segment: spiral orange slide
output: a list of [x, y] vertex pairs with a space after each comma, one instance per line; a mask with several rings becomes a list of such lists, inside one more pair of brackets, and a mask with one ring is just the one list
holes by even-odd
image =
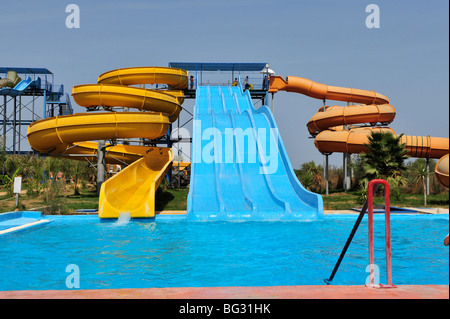
[[[285, 79], [279, 76], [270, 76], [269, 92], [274, 93], [281, 91], [300, 93], [317, 99], [342, 101], [361, 104], [357, 105], [341, 106], [323, 106], [307, 123], [308, 130], [312, 136], [316, 136], [315, 145], [320, 152], [325, 153], [339, 152], [344, 153], [360, 153], [368, 151], [365, 146], [372, 131], [389, 131], [395, 135], [394, 130], [385, 126], [394, 120], [396, 113], [395, 108], [389, 104], [389, 99], [385, 96], [372, 91], [330, 86], [299, 77], [289, 76]], [[414, 157], [440, 159], [437, 164], [435, 170], [436, 177], [444, 186], [449, 187], [449, 138], [422, 136], [410, 136], [404, 135], [400, 141], [405, 144], [409, 156]], [[357, 124], [369, 124], [372, 126], [354, 126]], [[380, 124], [384, 126], [374, 126]]]

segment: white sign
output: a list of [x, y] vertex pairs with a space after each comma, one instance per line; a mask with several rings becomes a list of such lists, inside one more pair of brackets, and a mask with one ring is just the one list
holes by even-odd
[[21, 190], [22, 178], [20, 175], [19, 177], [15, 177], [14, 180], [14, 186], [13, 193], [18, 194], [20, 194]]

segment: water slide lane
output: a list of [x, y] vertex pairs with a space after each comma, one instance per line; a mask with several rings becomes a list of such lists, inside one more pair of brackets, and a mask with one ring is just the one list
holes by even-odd
[[[285, 79], [279, 76], [271, 76], [269, 80], [269, 92], [275, 93], [279, 91], [296, 92], [315, 98], [324, 100], [326, 99], [364, 104], [360, 105], [338, 106], [324, 106], [307, 122], [307, 128], [311, 135], [315, 136], [315, 146], [322, 153], [340, 152], [345, 153], [359, 153], [368, 151], [364, 144], [368, 143], [368, 137], [372, 131], [391, 132], [395, 137], [396, 133], [393, 129], [385, 127], [368, 127], [344, 129], [343, 125], [362, 124], [378, 124], [387, 125], [394, 120], [396, 113], [395, 108], [389, 104], [389, 99], [385, 96], [372, 91], [330, 86], [299, 77], [289, 76]], [[444, 158], [449, 152], [449, 138], [422, 136], [413, 136], [403, 135], [401, 141], [405, 146], [408, 155], [413, 157], [442, 159], [436, 165], [435, 173], [441, 183], [448, 188], [448, 159]]]
[[[168, 84], [171, 89], [182, 89], [187, 87], [187, 72], [183, 70], [157, 67], [142, 67], [113, 70], [100, 75], [98, 84], [77, 85], [73, 89], [73, 98], [80, 105], [86, 107], [102, 106], [106, 108], [127, 107], [151, 112], [119, 112], [85, 113], [49, 118], [32, 123], [28, 129], [27, 137], [32, 148], [48, 155], [81, 154], [86, 156], [72, 158], [77, 159], [96, 157], [98, 144], [90, 140], [114, 140], [124, 138], [140, 138], [155, 139], [164, 136], [171, 122], [177, 119], [183, 99], [182, 92], [174, 90], [158, 91], [126, 86], [136, 84]], [[130, 213], [132, 217], [154, 217], [154, 192], [170, 167], [173, 157], [171, 150], [166, 148], [147, 147], [124, 145], [106, 145], [106, 163], [125, 164], [132, 164], [102, 184], [99, 202], [99, 218], [117, 218], [121, 212]]]
[[173, 158], [173, 151], [169, 148], [160, 148], [156, 147], [147, 149], [147, 155], [128, 166], [119, 173], [115, 175], [102, 184], [99, 200], [99, 218], [116, 218], [122, 213], [128, 214], [134, 218], [143, 218], [154, 217], [155, 211], [155, 192], [168, 170], [170, 169]]
[[[212, 145], [214, 138], [214, 134], [203, 134], [204, 131], [212, 130], [212, 119], [209, 113], [209, 103], [210, 99], [207, 91], [208, 87], [198, 87], [196, 91], [196, 104], [194, 110], [193, 135], [190, 187], [187, 203], [187, 208], [188, 212], [194, 209], [198, 215], [202, 216], [210, 212], [220, 212], [220, 202], [216, 190], [217, 179], [208, 177], [215, 176], [215, 166], [211, 158], [211, 150], [210, 145]], [[208, 161], [202, 161], [202, 151], [208, 154]]]
[[321, 197], [304, 189], [294, 174], [272, 116], [266, 106], [255, 111], [248, 91], [244, 93], [239, 87], [198, 87], [197, 92], [197, 100], [195, 114], [193, 146], [193, 161], [191, 173], [191, 186], [188, 198], [188, 218], [199, 220], [275, 220], [318, 219], [324, 210]]
[[[32, 80], [31, 77], [27, 77], [27, 78], [23, 80], [15, 74], [17, 76], [15, 77], [11, 77], [15, 80], [14, 81], [7, 78], [5, 79], [0, 79], [0, 95], [4, 95], [17, 96], [24, 94], [23, 93], [27, 88], [31, 86], [36, 85], [40, 86], [40, 79]], [[13, 83], [18, 83], [14, 86]]]
[[30, 84], [34, 81], [30, 78], [32, 77], [27, 77], [27, 78], [19, 82], [13, 89], [19, 91], [23, 91], [30, 86]]

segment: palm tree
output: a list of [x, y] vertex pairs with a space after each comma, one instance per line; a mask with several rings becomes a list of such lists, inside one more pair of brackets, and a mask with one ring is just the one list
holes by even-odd
[[80, 180], [87, 179], [90, 172], [90, 167], [88, 162], [83, 161], [79, 161], [67, 160], [66, 171], [67, 175], [72, 177], [73, 178], [74, 186], [74, 195], [80, 195], [81, 193], [78, 187], [78, 183]]
[[427, 204], [427, 192], [426, 181], [429, 174], [426, 164], [422, 162], [420, 162], [416, 168], [415, 171], [416, 177], [417, 175], [416, 180], [421, 180], [423, 188], [424, 200], [424, 205], [426, 208]]
[[368, 152], [360, 155], [363, 161], [363, 166], [366, 172], [366, 177], [371, 179], [375, 178], [379, 178], [387, 180], [392, 178], [394, 179], [400, 176], [406, 169], [404, 162], [407, 158], [406, 153], [405, 144], [401, 143], [401, 138], [403, 134], [396, 136], [389, 132], [372, 132], [368, 139], [369, 143], [363, 145], [367, 146]]
[[[404, 162], [407, 158], [406, 153], [405, 144], [401, 143], [401, 138], [403, 134], [396, 136], [389, 132], [372, 132], [368, 139], [369, 143], [364, 144], [368, 150], [367, 152], [360, 155], [362, 166], [365, 172], [365, 177], [360, 183], [360, 188], [359, 192], [367, 192], [368, 181], [372, 179], [383, 179], [389, 182], [389, 184], [394, 192], [396, 198], [401, 198], [401, 193], [400, 186], [405, 184], [407, 180], [400, 175], [407, 169]], [[366, 189], [361, 188], [366, 187]]]

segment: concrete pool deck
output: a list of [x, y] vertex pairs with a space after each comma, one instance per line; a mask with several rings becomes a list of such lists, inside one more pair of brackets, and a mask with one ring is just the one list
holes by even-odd
[[449, 299], [449, 285], [403, 285], [396, 288], [380, 289], [368, 288], [364, 286], [325, 286], [282, 286], [260, 287], [202, 287], [168, 288], [126, 289], [70, 290], [44, 290], [22, 291], [6, 291], [0, 292], [0, 299]]

